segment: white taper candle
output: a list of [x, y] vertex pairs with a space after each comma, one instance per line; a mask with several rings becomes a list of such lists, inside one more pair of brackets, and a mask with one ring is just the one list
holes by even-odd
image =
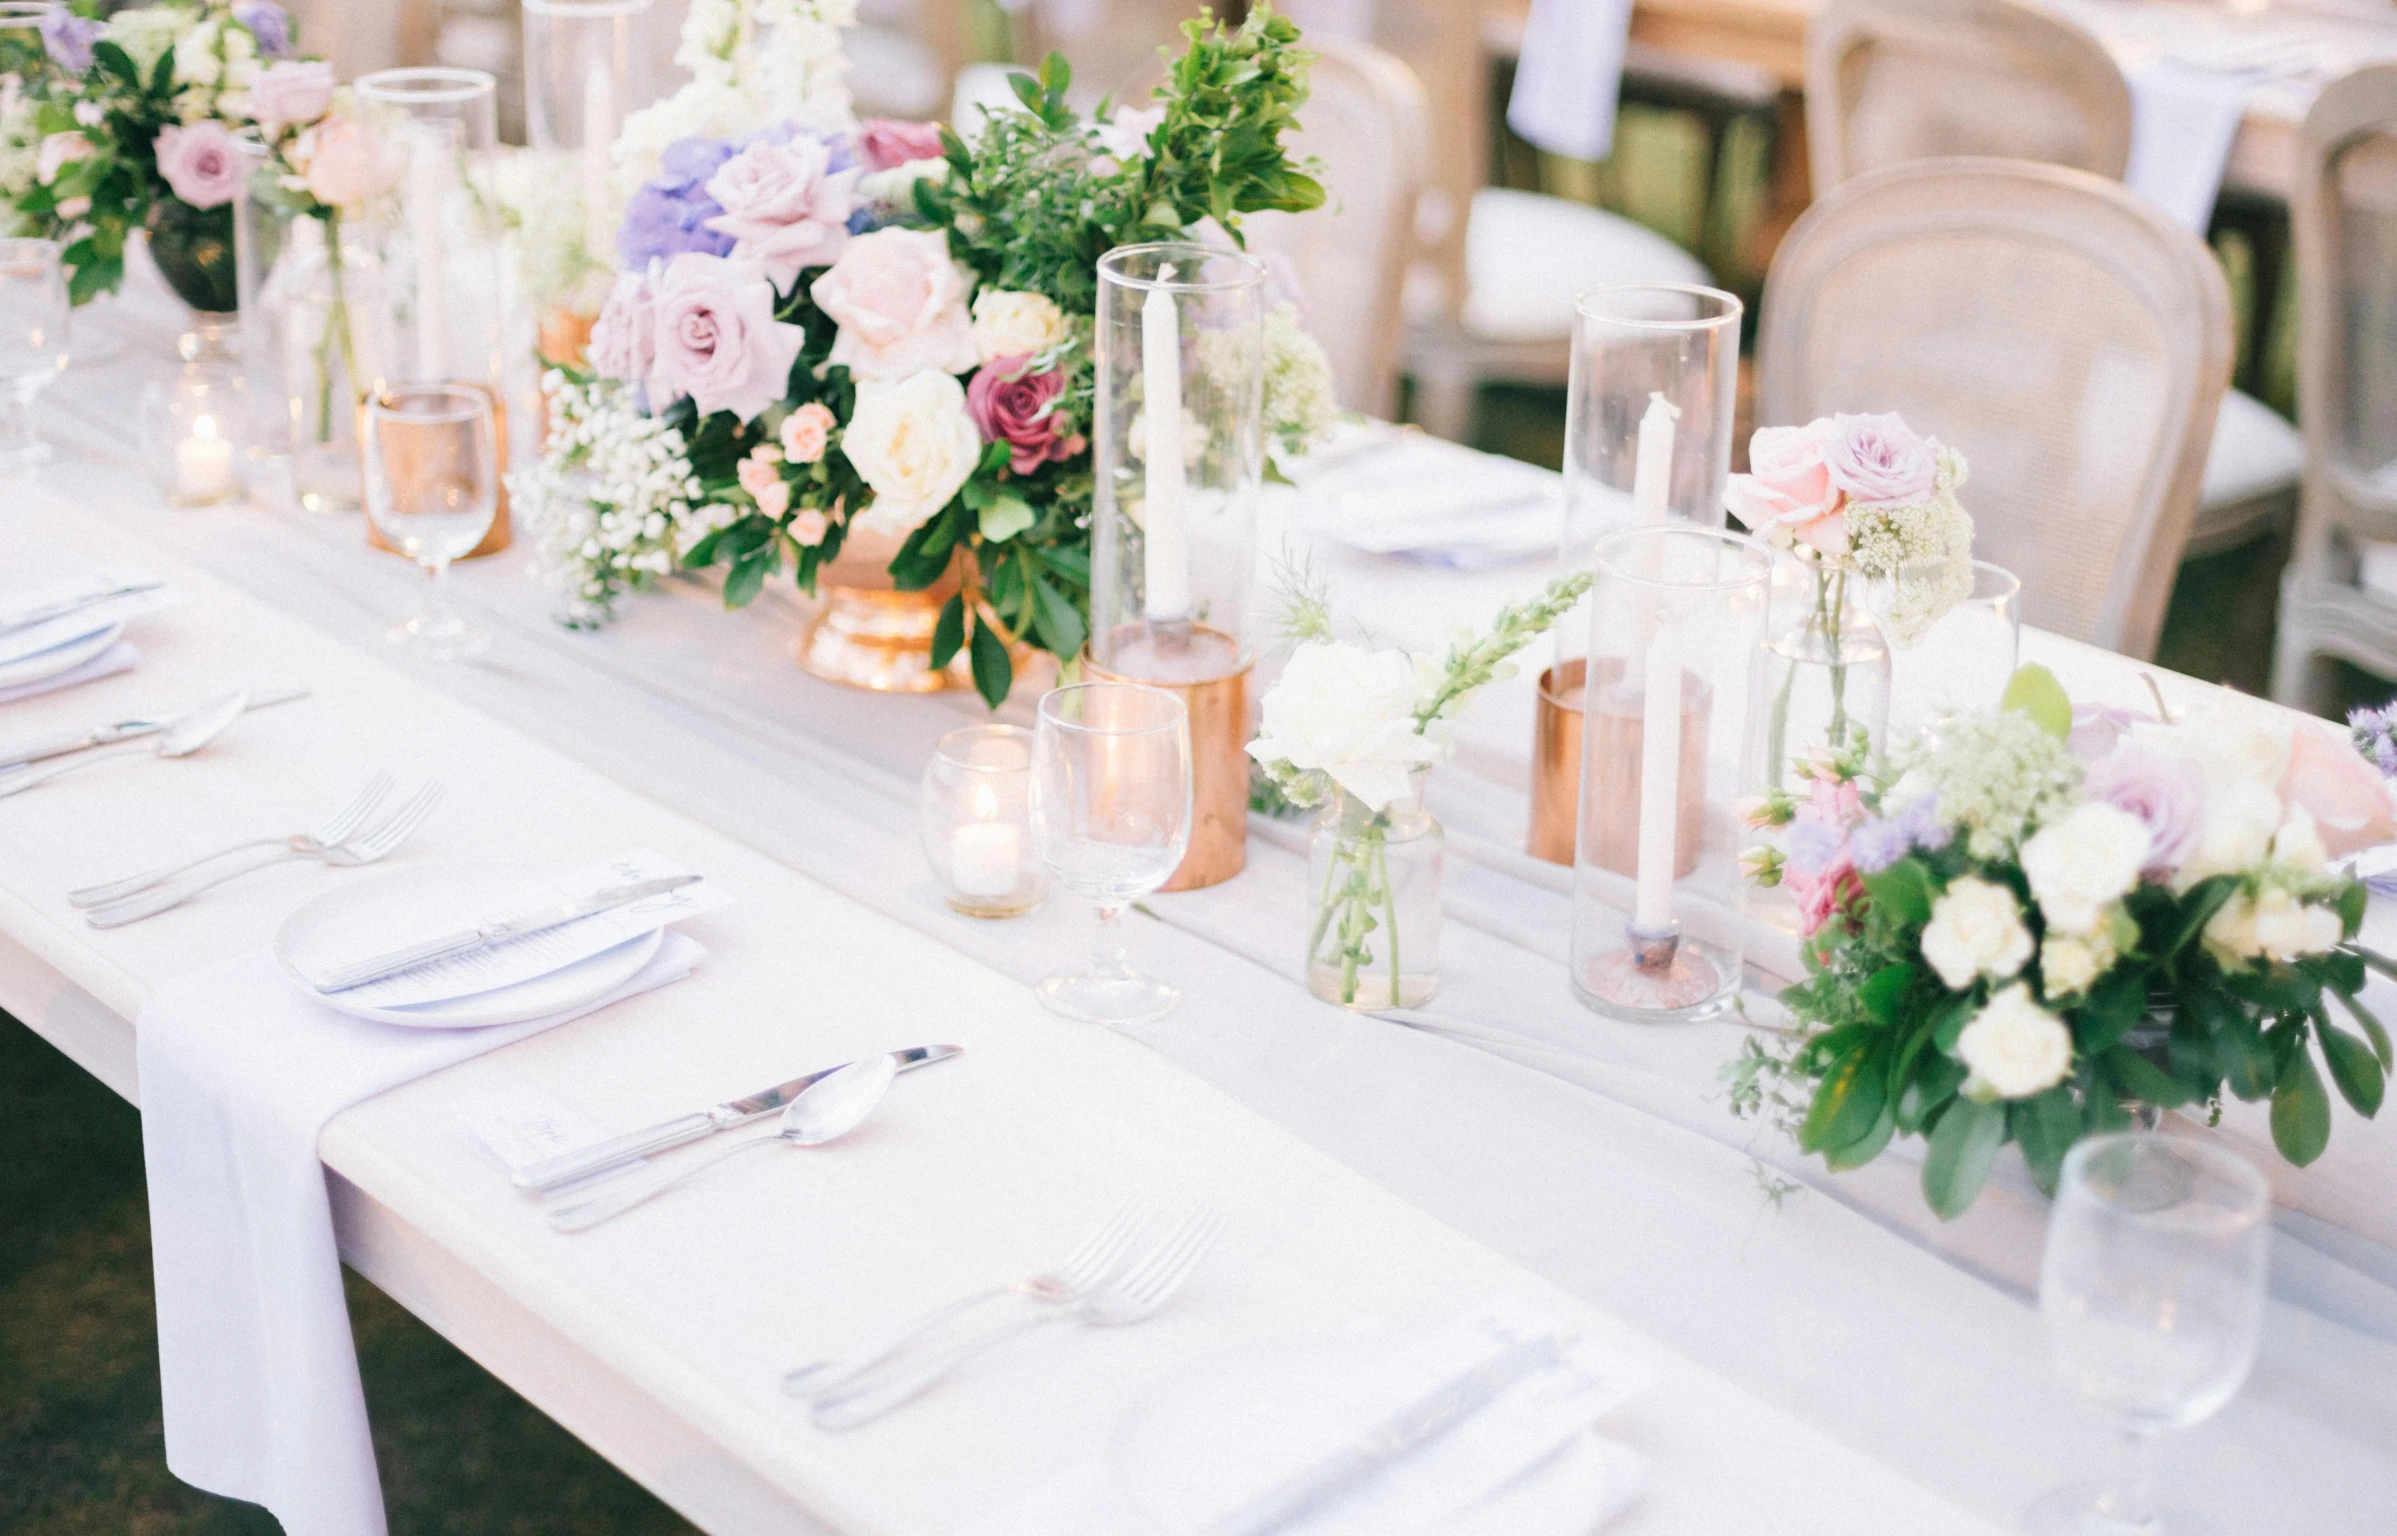
[[611, 150], [617, 132], [614, 75], [608, 58], [595, 56], [587, 62], [582, 97], [581, 150], [586, 218], [586, 250], [591, 259], [610, 266], [614, 263], [612, 201], [609, 192], [612, 179]]
[[421, 382], [447, 379], [447, 265], [444, 228], [451, 152], [440, 125], [430, 125], [414, 139], [408, 167], [407, 220], [411, 240], [415, 247], [416, 375]]
[[1643, 701], [1634, 930], [1649, 935], [1663, 934], [1672, 923], [1672, 886], [1676, 864], [1682, 700], [1682, 676], [1670, 625], [1656, 623], [1648, 640], [1643, 676]]
[[1175, 269], [1167, 264], [1142, 305], [1142, 330], [1144, 503], [1144, 616], [1153, 623], [1191, 618], [1187, 532], [1184, 513], [1185, 463], [1179, 327], [1175, 296], [1169, 288]]

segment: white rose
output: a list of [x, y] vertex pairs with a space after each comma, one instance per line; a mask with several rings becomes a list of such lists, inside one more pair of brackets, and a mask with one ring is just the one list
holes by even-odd
[[2198, 848], [2173, 876], [2174, 891], [2185, 892], [2204, 879], [2217, 874], [2244, 874], [2264, 862], [2284, 816], [2279, 799], [2265, 783], [2246, 780], [2207, 789]]
[[2133, 739], [2154, 749], [2193, 759], [2200, 765], [2208, 790], [2245, 782], [2276, 784], [2286, 769], [2294, 741], [2294, 720], [2276, 706], [2227, 694], [2188, 713], [2172, 725], [2142, 724], [2133, 728]]
[[2254, 945], [2263, 955], [2275, 961], [2291, 962], [2307, 955], [2325, 952], [2336, 946], [2344, 934], [2337, 912], [2325, 907], [2305, 904], [2286, 890], [2268, 888], [2255, 899], [2251, 921]]
[[1000, 358], [1033, 356], [1062, 341], [1066, 334], [1065, 318], [1059, 306], [1044, 295], [1024, 291], [985, 290], [972, 303], [972, 335], [980, 362], [986, 366]]
[[2073, 1048], [2070, 1033], [2062, 1021], [2033, 1002], [2027, 986], [2017, 984], [1997, 994], [1962, 1030], [1957, 1039], [1957, 1054], [1972, 1071], [1967, 1091], [1977, 1086], [2004, 1099], [2021, 1099], [2043, 1091], [2062, 1081], [2070, 1072]]
[[2031, 956], [2033, 944], [2012, 890], [1973, 876], [1963, 876], [1951, 883], [1935, 904], [1922, 938], [1922, 954], [1951, 990], [1965, 990], [1982, 974], [1998, 980], [2016, 975]]
[[208, 86], [216, 84], [221, 77], [222, 66], [215, 49], [217, 27], [212, 22], [196, 25], [175, 42], [174, 78], [178, 84]]
[[1351, 644], [1316, 642], [1301, 646], [1262, 703], [1262, 728], [1248, 752], [1263, 763], [1285, 762], [1302, 771], [1322, 770], [1348, 793], [1377, 813], [1410, 792], [1409, 773], [1438, 761], [1448, 749], [1444, 723], [1432, 722], [1429, 735], [1417, 732], [1413, 716], [1437, 668], [1430, 662], [1397, 650], [1367, 651]]
[[2110, 935], [2103, 924], [2092, 931], [2078, 934], [2049, 934], [2040, 945], [2040, 960], [2043, 994], [2051, 1001], [2085, 994], [2118, 958]]
[[860, 385], [855, 409], [842, 438], [841, 449], [876, 495], [870, 508], [856, 519], [862, 527], [900, 537], [936, 514], [967, 481], [981, 453], [981, 441], [967, 408], [964, 388], [945, 371], [924, 370], [894, 383]]
[[2135, 888], [2151, 848], [2152, 836], [2143, 820], [2109, 804], [2092, 802], [2080, 805], [2027, 840], [2021, 848], [2021, 865], [2050, 928], [2074, 934], [2087, 933], [2099, 924], [2103, 909]]

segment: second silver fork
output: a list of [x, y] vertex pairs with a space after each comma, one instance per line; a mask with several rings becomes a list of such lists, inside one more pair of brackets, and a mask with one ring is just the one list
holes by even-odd
[[162, 867], [122, 879], [83, 887], [67, 893], [70, 904], [80, 909], [106, 905], [158, 885], [215, 860], [254, 849], [285, 848], [316, 854], [349, 838], [388, 794], [396, 780], [389, 771], [376, 773], [363, 790], [339, 812], [315, 828], [285, 837], [252, 839], [224, 847], [175, 865]]
[[86, 923], [101, 928], [120, 926], [169, 910], [216, 886], [276, 864], [301, 859], [313, 859], [342, 868], [374, 863], [395, 850], [414, 832], [440, 798], [442, 786], [437, 782], [428, 784], [398, 810], [376, 826], [320, 851], [286, 849], [229, 871], [167, 886], [85, 911]]

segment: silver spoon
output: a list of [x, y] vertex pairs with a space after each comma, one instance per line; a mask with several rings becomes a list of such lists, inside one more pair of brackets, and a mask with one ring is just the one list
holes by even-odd
[[846, 1135], [870, 1116], [890, 1087], [898, 1070], [895, 1058], [887, 1052], [849, 1064], [806, 1089], [783, 1110], [776, 1132], [747, 1139], [676, 1168], [641, 1178], [616, 1181], [619, 1187], [592, 1199], [549, 1212], [550, 1224], [559, 1231], [580, 1232], [627, 1211], [702, 1169], [756, 1148], [786, 1145], [809, 1147], [825, 1144]]
[[13, 795], [92, 764], [135, 755], [177, 758], [197, 752], [247, 711], [251, 695], [244, 689], [198, 706], [166, 722], [152, 741], [77, 757], [53, 766], [0, 778], [0, 799]]

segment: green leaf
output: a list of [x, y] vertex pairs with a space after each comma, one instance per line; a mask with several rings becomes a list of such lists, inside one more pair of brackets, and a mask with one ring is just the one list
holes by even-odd
[[1894, 1136], [1898, 1125], [1893, 1110], [1885, 1105], [1865, 1134], [1856, 1140], [1843, 1146], [1827, 1148], [1824, 1153], [1826, 1166], [1835, 1171], [1851, 1169], [1868, 1164], [1885, 1149]]
[[2072, 727], [2072, 706], [2068, 695], [2051, 671], [2035, 662], [2019, 667], [2008, 683], [2001, 700], [2001, 708], [2026, 714], [2049, 735], [2062, 739], [2069, 737]]
[[1801, 1150], [1816, 1151], [1845, 1146], [1866, 1136], [1887, 1103], [1883, 1074], [1874, 1069], [1874, 1053], [1869, 1047], [1846, 1054], [1821, 1080], [1799, 1134]]
[[942, 608], [932, 635], [928, 660], [932, 669], [936, 672], [948, 666], [962, 647], [965, 639], [965, 620], [962, 594], [953, 594]]
[[1006, 646], [988, 623], [976, 623], [970, 646], [970, 666], [977, 692], [994, 711], [1005, 701], [1012, 686], [1012, 664]]
[[2215, 1067], [2235, 1096], [2248, 1102], [2266, 1096], [2278, 1077], [2268, 1044], [2264, 1041], [2256, 1020], [2242, 1013], [2230, 1012], [2220, 1022], [2215, 1035]]
[[1861, 877], [1873, 906], [1901, 924], [1911, 927], [1928, 923], [1935, 895], [1930, 871], [1919, 858], [1908, 856], [1880, 871]]
[[769, 543], [735, 557], [723, 586], [723, 601], [726, 609], [737, 609], [745, 606], [758, 596], [767, 577], [779, 565], [778, 552], [773, 544]]
[[2106, 1051], [2101, 1058], [2108, 1076], [2125, 1097], [2162, 1108], [2177, 1108], [2193, 1101], [2195, 1095], [2183, 1084], [2137, 1052], [2122, 1047]]
[[2318, 1018], [2317, 1033], [2331, 1077], [2343, 1096], [2358, 1113], [2368, 1119], [2374, 1117], [2383, 1100], [2386, 1087], [2382, 1065], [2366, 1043]]
[[2109, 1049], [2129, 1033], [2145, 1013], [2147, 998], [2147, 977], [2144, 968], [2120, 965], [2093, 988], [2085, 1002], [2074, 1011], [2074, 1034], [2082, 1053], [2093, 1056]]
[[1003, 542], [1033, 525], [1035, 514], [1029, 504], [1017, 497], [1002, 493], [991, 498], [979, 511], [979, 531], [982, 538], [991, 543]]
[[2340, 993], [2343, 1005], [2364, 1031], [2373, 1048], [2374, 1053], [2384, 1070], [2397, 1069], [2397, 1059], [2392, 1056], [2391, 1039], [2387, 1031], [2375, 1015], [2366, 1009], [2358, 995], [2350, 991]]
[[2270, 1123], [2275, 1145], [2290, 1163], [2301, 1168], [2316, 1160], [2327, 1146], [2331, 1120], [2328, 1094], [2309, 1053], [2299, 1050], [2291, 1055], [2282, 1070], [2271, 1098]]
[[2344, 938], [2352, 939], [2359, 931], [2368, 906], [2369, 891], [2363, 882], [2350, 880], [2341, 891], [2337, 901], [2337, 907], [2342, 919]]
[[1962, 1031], [1975, 1014], [1974, 999], [1969, 993], [1951, 996], [1933, 1012], [1933, 1041], [1942, 1053], [1952, 1055]]
[[2068, 1085], [2059, 1085], [2033, 1097], [2012, 1103], [2007, 1114], [2009, 1126], [2041, 1191], [2053, 1196], [2062, 1159], [2081, 1132], [2081, 1115]]
[[1876, 970], [1857, 990], [1858, 1003], [1870, 1017], [1884, 1024], [1894, 1023], [1907, 993], [1919, 974], [1919, 968], [1910, 963], [1898, 963]]
[[1079, 653], [1086, 639], [1086, 627], [1082, 616], [1072, 601], [1060, 593], [1049, 579], [1037, 574], [1031, 579], [1038, 625], [1043, 643], [1051, 653], [1063, 657], [1071, 657]]
[[1969, 1208], [1982, 1187], [2007, 1129], [2008, 1111], [2003, 1103], [1986, 1103], [1960, 1097], [1951, 1102], [1930, 1135], [1921, 1183], [1927, 1203], [1944, 1220], [1952, 1220]]
[[2163, 956], [2168, 960], [2176, 957], [2192, 943], [2237, 888], [2239, 880], [2234, 876], [2215, 876], [2202, 881], [2192, 888], [2184, 899], [2182, 922]]

